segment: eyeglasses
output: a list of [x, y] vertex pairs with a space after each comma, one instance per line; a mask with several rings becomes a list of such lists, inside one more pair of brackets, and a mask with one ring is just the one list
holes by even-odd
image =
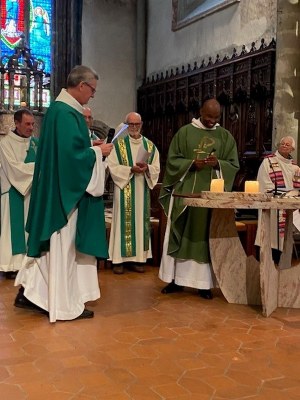
[[92, 91], [92, 95], [94, 95], [96, 93], [96, 89], [87, 82], [85, 80], [83, 83], [87, 85], [91, 90]]
[[290, 143], [281, 142], [280, 145], [286, 147], [292, 147], [292, 144]]
[[143, 124], [141, 123], [127, 123], [127, 125], [131, 128], [137, 127], [137, 128], [141, 126]]

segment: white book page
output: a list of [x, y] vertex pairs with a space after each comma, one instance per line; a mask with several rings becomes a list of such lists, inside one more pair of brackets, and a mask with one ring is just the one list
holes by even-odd
[[146, 150], [145, 149], [143, 145], [141, 145], [138, 151], [137, 157], [136, 159], [136, 163], [141, 162], [147, 162], [148, 159], [151, 154]]

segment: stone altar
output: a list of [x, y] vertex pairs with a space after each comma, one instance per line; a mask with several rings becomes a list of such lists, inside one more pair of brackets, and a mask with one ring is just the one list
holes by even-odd
[[[292, 211], [300, 208], [300, 198], [272, 197], [268, 194], [235, 192], [225, 193], [202, 192], [198, 194], [179, 195], [183, 198], [183, 202], [186, 206], [213, 208], [212, 213], [209, 242], [212, 266], [220, 288], [224, 296], [229, 303], [242, 304], [262, 305], [262, 314], [267, 317], [278, 307], [300, 308], [300, 264], [291, 267], [293, 245], [292, 230]], [[262, 209], [261, 229], [262, 243], [260, 250], [260, 262], [253, 256], [247, 257], [243, 248], [236, 230], [234, 210], [239, 208], [246, 209]], [[287, 214], [285, 238], [283, 250], [278, 267], [273, 263], [270, 242], [270, 209], [285, 209]]]

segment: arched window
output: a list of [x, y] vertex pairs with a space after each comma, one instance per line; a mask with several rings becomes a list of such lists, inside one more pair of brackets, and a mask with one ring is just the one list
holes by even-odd
[[[6, 61], [17, 52], [17, 49], [25, 45], [25, 56], [28, 49], [35, 63], [38, 63], [39, 69], [44, 71], [43, 80], [43, 107], [47, 107], [50, 102], [50, 80], [52, 65], [51, 66], [52, 22], [52, 0], [0, 0], [1, 9], [0, 20], [1, 32], [0, 57], [2, 66], [6, 66]], [[21, 97], [22, 75], [15, 74], [14, 78], [15, 92], [14, 90], [15, 105], [22, 105], [22, 99]], [[30, 104], [33, 105], [34, 101], [34, 90], [30, 90]], [[6, 85], [8, 88], [8, 76], [4, 82], [4, 92]], [[18, 63], [22, 68], [22, 58], [18, 57]], [[33, 88], [35, 82], [30, 82], [30, 87]], [[4, 97], [9, 96], [8, 90]], [[18, 85], [21, 87], [18, 92]]]

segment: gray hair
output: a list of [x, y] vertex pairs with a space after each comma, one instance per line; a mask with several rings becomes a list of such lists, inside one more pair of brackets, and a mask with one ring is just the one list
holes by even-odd
[[293, 148], [294, 151], [296, 146], [294, 138], [291, 136], [285, 136], [281, 138], [279, 143], [277, 147], [279, 147], [279, 146], [282, 142], [283, 140], [287, 140], [291, 141], [291, 145]]
[[125, 123], [127, 123], [130, 116], [134, 116], [133, 115], [140, 118], [140, 119], [142, 123], [142, 118], [140, 114], [136, 112], [132, 112], [128, 113], [125, 117]]
[[82, 65], [78, 65], [73, 68], [69, 74], [67, 80], [67, 88], [71, 87], [75, 87], [81, 83], [79, 82], [88, 82], [94, 79], [98, 81], [99, 77], [98, 75], [92, 68]]

